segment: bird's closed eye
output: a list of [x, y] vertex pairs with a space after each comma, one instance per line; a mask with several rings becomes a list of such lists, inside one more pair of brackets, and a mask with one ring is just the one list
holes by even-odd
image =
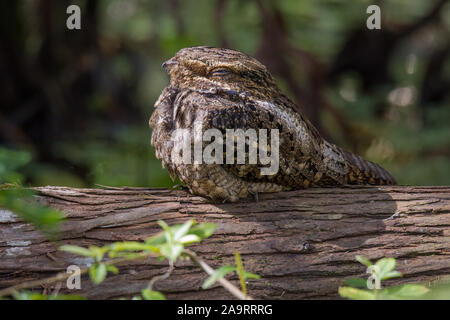
[[216, 68], [218, 69], [214, 69], [210, 72], [210, 76], [224, 76], [230, 74], [231, 72], [230, 70], [223, 68]]

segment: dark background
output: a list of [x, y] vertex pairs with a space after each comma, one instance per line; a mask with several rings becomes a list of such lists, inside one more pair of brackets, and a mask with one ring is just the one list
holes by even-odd
[[[0, 157], [11, 149], [24, 151], [20, 155], [29, 155], [32, 160], [20, 168], [21, 182], [26, 185], [47, 185], [92, 186], [96, 184], [119, 186], [171, 186], [172, 182], [151, 148], [148, 120], [153, 110], [153, 104], [169, 80], [160, 64], [184, 47], [198, 45], [229, 47], [257, 57], [274, 74], [283, 90], [304, 109], [307, 115], [327, 139], [386, 167], [401, 184], [428, 185], [449, 185], [450, 178], [450, 1], [396, 0], [380, 1], [296, 0], [270, 1], [232, 0], [140, 1], [136, 0], [70, 1], [35, 0], [31, 1], [0, 1]], [[382, 30], [367, 30], [366, 25], [366, 9], [371, 3], [381, 6]], [[66, 25], [66, 7], [76, 3], [82, 8], [81, 30], [67, 30]]]

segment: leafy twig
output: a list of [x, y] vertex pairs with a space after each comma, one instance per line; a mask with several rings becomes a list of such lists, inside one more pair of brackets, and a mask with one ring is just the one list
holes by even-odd
[[[243, 292], [240, 290], [230, 282], [224, 278], [221, 278], [217, 280], [224, 288], [234, 296], [237, 298], [241, 300], [253, 300], [253, 298], [247, 295]], [[207, 264], [206, 262], [199, 258], [198, 257], [195, 253], [189, 250], [185, 249], [182, 252], [205, 271], [208, 275], [212, 275], [214, 273], [214, 269]]]
[[[57, 274], [57, 275], [43, 279], [34, 280], [26, 282], [21, 283], [7, 288], [0, 290], [0, 297], [4, 296], [8, 296], [19, 291], [19, 290], [37, 287], [50, 284], [61, 281], [67, 280], [73, 274], [65, 272], [61, 272]], [[131, 260], [126, 257], [114, 259], [104, 262], [107, 265], [119, 264]], [[144, 253], [136, 257], [135, 259], [140, 259], [145, 258], [149, 256], [157, 256], [151, 252], [149, 253]], [[89, 268], [84, 268], [80, 270], [80, 275], [85, 274], [89, 271]]]
[[[157, 222], [165, 231], [147, 239], [143, 243], [134, 241], [118, 242], [103, 247], [91, 246], [87, 248], [70, 245], [62, 245], [59, 249], [75, 254], [92, 258], [96, 262], [88, 268], [81, 269], [80, 274], [88, 273], [95, 284], [101, 283], [109, 271], [117, 274], [118, 270], [114, 265], [123, 262], [151, 256], [161, 258], [166, 258], [169, 262], [169, 268], [164, 274], [153, 277], [149, 282], [147, 288], [142, 291], [142, 296], [146, 299], [160, 299], [165, 297], [161, 293], [153, 290], [155, 282], [169, 277], [174, 269], [174, 264], [180, 255], [185, 255], [202, 268], [211, 277], [207, 282], [213, 283], [217, 281], [236, 298], [244, 300], [252, 300], [247, 294], [245, 282], [246, 278], [258, 278], [260, 277], [245, 271], [239, 253], [235, 253], [237, 267], [231, 268], [239, 274], [242, 291], [220, 275], [224, 267], [215, 270], [197, 256], [195, 252], [185, 249], [184, 246], [200, 241], [213, 233], [215, 225], [207, 223], [196, 225], [195, 220], [188, 220], [183, 224], [170, 227], [163, 221]], [[45, 279], [30, 281], [0, 290], [0, 296], [5, 296], [18, 294], [18, 290], [40, 286], [68, 279], [72, 274], [61, 272], [55, 276]], [[103, 262], [103, 257], [108, 253], [111, 260]], [[119, 255], [123, 255], [119, 258], [115, 258]]]

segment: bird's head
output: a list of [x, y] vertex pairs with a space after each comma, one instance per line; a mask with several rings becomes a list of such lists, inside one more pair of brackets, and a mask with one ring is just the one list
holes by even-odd
[[235, 95], [253, 96], [262, 99], [269, 99], [279, 94], [279, 90], [273, 78], [265, 66], [255, 59], [238, 51], [228, 49], [199, 46], [181, 49], [174, 57], [163, 63], [163, 67], [170, 76], [170, 84], [175, 87], [182, 89], [188, 89], [204, 93], [213, 93], [223, 92]]

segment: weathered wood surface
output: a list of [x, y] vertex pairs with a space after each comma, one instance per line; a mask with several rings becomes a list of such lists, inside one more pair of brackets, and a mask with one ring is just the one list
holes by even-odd
[[[177, 224], [194, 217], [198, 222], [212, 222], [219, 225], [214, 235], [200, 244], [190, 247], [215, 268], [233, 262], [233, 252], [241, 252], [246, 270], [261, 275], [261, 280], [249, 280], [249, 292], [254, 298], [271, 299], [336, 298], [338, 286], [348, 277], [365, 276], [365, 268], [354, 260], [355, 255], [362, 254], [374, 260], [385, 256], [398, 258], [398, 271], [404, 272], [405, 277], [389, 283], [434, 281], [450, 273], [450, 187], [357, 187], [310, 189], [300, 191], [261, 195], [258, 202], [245, 202], [234, 204], [214, 204], [179, 190], [128, 188], [81, 189], [61, 187], [37, 187], [40, 202], [62, 210], [67, 217], [59, 244], [104, 245], [114, 241], [142, 240], [160, 231], [156, 221], [162, 219], [169, 224]], [[0, 210], [0, 289], [25, 281], [51, 276], [72, 264], [85, 267], [89, 260], [58, 251], [57, 244], [51, 243], [29, 225], [22, 222], [6, 210]], [[95, 286], [83, 275], [82, 289], [70, 292], [96, 299], [130, 297], [144, 288], [152, 277], [165, 272], [168, 264], [150, 259], [120, 265], [120, 275], [110, 276], [100, 286]], [[229, 294], [217, 286], [207, 290], [199, 289], [207, 275], [188, 260], [176, 264], [175, 272], [169, 279], [157, 282], [156, 289], [163, 291], [170, 299], [215, 299], [230, 298]]]

